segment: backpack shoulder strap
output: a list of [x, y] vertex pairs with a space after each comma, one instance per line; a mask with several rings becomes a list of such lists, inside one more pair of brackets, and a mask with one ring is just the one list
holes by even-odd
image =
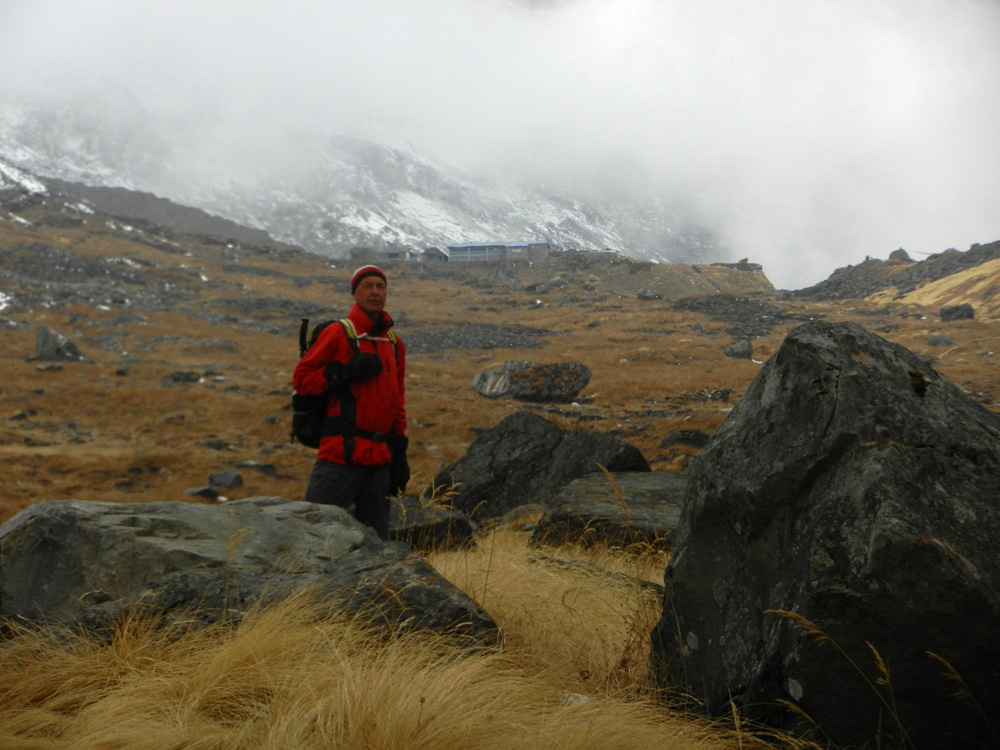
[[[339, 321], [345, 332], [349, 344], [355, 353], [360, 353], [360, 348], [358, 342], [358, 335], [354, 326], [353, 322], [346, 318]], [[386, 333], [387, 339], [391, 342], [397, 363], [399, 358], [398, 345], [398, 338], [393, 330], [389, 329]], [[363, 334], [363, 338], [370, 338], [367, 334]]]
[[360, 348], [357, 339], [357, 332], [351, 320], [345, 318], [338, 321], [344, 330], [348, 343], [352, 350], [355, 354], [360, 353]]

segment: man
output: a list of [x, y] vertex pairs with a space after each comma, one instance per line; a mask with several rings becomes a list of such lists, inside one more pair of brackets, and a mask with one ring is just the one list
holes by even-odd
[[355, 270], [350, 285], [354, 303], [346, 319], [355, 332], [354, 342], [343, 325], [335, 322], [325, 327], [295, 368], [293, 379], [296, 392], [305, 395], [329, 395], [327, 415], [316, 461], [310, 476], [305, 499], [310, 502], [338, 505], [352, 510], [356, 518], [374, 528], [383, 540], [389, 539], [389, 496], [403, 489], [409, 476], [405, 453], [407, 449], [404, 382], [405, 370], [405, 346], [390, 330], [394, 321], [384, 309], [387, 296], [387, 275], [373, 264]]

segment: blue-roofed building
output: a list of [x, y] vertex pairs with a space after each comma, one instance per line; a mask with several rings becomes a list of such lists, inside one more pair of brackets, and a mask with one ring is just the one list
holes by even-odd
[[538, 260], [547, 257], [549, 253], [549, 242], [534, 241], [502, 243], [498, 242], [482, 243], [457, 243], [448, 245], [447, 250], [448, 260], [451, 262], [462, 261]]

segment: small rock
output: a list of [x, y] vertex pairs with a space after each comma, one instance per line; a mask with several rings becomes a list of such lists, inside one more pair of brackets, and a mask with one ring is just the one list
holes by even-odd
[[189, 489], [185, 491], [185, 495], [200, 497], [214, 501], [218, 500], [219, 496], [218, 490], [210, 486], [205, 487]]
[[974, 319], [974, 309], [969, 303], [959, 304], [960, 305], [945, 306], [940, 309], [940, 316], [942, 321], [950, 322], [960, 320], [969, 320]]
[[257, 471], [266, 476], [275, 476], [276, 473], [276, 469], [273, 463], [264, 463], [257, 461], [245, 461], [237, 464], [238, 468], [251, 469]]
[[65, 336], [44, 326], [40, 326], [37, 331], [36, 340], [36, 350], [34, 355], [28, 357], [28, 361], [37, 360], [91, 362], [87, 357], [82, 354], [76, 344], [71, 341]]
[[722, 351], [727, 357], [748, 359], [752, 358], [752, 343], [748, 340], [741, 340], [730, 344], [722, 348]]
[[709, 438], [707, 434], [699, 430], [680, 430], [667, 435], [661, 442], [659, 448], [665, 448], [677, 444], [686, 445], [691, 447], [700, 449], [705, 446]]
[[549, 289], [563, 289], [568, 287], [568, 281], [560, 276], [557, 276], [549, 280], [548, 285]]
[[218, 472], [214, 472], [209, 475], [209, 482], [212, 487], [227, 489], [234, 489], [242, 486], [243, 482], [241, 474], [235, 470], [225, 470]]
[[956, 344], [948, 335], [939, 334], [930, 337], [928, 341], [929, 345], [934, 347], [953, 346]]

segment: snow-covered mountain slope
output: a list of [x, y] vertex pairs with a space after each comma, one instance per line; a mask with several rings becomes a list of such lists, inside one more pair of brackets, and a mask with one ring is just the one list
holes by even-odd
[[664, 208], [655, 204], [585, 202], [570, 196], [535, 192], [520, 186], [504, 185], [446, 168], [412, 150], [405, 150], [355, 138], [331, 137], [312, 168], [295, 179], [266, 179], [259, 183], [222, 191], [210, 188], [187, 199], [208, 209], [269, 230], [274, 236], [321, 252], [332, 247], [338, 254], [354, 246], [422, 248], [460, 242], [542, 239], [560, 247], [593, 250], [614, 249], [636, 257], [662, 260], [689, 261], [705, 259], [712, 247], [701, 235], [674, 230]]
[[655, 200], [594, 199], [510, 184], [444, 164], [410, 146], [387, 145], [366, 139], [334, 135], [302, 155], [296, 167], [252, 166], [232, 171], [212, 169], [210, 156], [204, 164], [188, 164], [180, 139], [172, 144], [144, 121], [142, 113], [127, 100], [113, 103], [120, 114], [112, 133], [84, 110], [7, 107], [0, 113], [0, 158], [39, 175], [99, 186], [116, 186], [145, 191], [269, 232], [274, 238], [323, 254], [342, 257], [353, 247], [424, 249], [459, 242], [545, 240], [557, 247], [590, 250], [612, 249], [637, 258], [659, 261], [700, 262], [726, 259], [708, 232], [687, 223], [681, 213]]
[[5, 161], [0, 158], [0, 190], [21, 189], [31, 193], [45, 193], [46, 189], [45, 185], [33, 175], [25, 170], [20, 169]]

